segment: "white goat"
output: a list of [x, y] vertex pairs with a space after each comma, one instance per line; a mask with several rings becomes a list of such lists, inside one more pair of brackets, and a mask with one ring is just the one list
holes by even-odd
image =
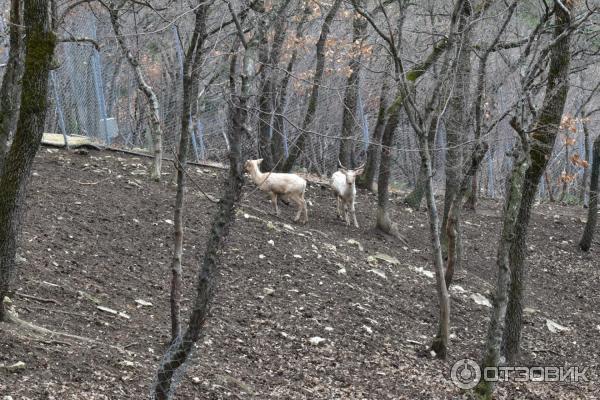
[[[356, 177], [362, 174], [364, 170], [364, 165], [356, 169], [352, 170], [345, 168], [338, 159], [340, 169], [333, 174], [331, 178], [331, 186], [336, 196], [337, 202], [337, 213], [339, 217], [345, 219], [346, 225], [350, 226], [349, 212], [351, 213], [354, 225], [357, 229], [359, 227], [355, 213], [355, 202], [356, 192], [355, 181]], [[342, 210], [344, 213], [344, 217], [342, 217]]]
[[278, 196], [294, 201], [299, 207], [298, 211], [294, 219], [297, 222], [303, 216], [301, 223], [306, 223], [308, 219], [307, 212], [306, 202], [304, 198], [304, 194], [306, 187], [307, 181], [295, 174], [286, 173], [260, 172], [259, 166], [263, 159], [247, 160], [244, 166], [245, 171], [249, 173], [252, 179], [259, 189], [269, 194], [277, 215], [279, 215], [279, 211], [277, 202]]

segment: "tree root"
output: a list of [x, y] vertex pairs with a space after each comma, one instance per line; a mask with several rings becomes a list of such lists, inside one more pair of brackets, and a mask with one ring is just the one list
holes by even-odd
[[15, 325], [43, 336], [60, 337], [71, 339], [75, 341], [91, 344], [102, 347], [106, 347], [117, 350], [121, 353], [132, 354], [131, 352], [119, 346], [112, 345], [86, 337], [76, 335], [64, 332], [53, 331], [49, 329], [39, 326], [27, 321], [20, 319], [13, 311], [7, 310], [7, 322], [11, 323]]

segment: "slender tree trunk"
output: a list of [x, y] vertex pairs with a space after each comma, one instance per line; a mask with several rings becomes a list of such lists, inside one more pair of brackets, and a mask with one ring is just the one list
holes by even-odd
[[452, 281], [455, 270], [460, 268], [462, 264], [462, 245], [460, 228], [462, 204], [462, 201], [469, 189], [469, 185], [489, 147], [487, 143], [483, 142], [476, 144], [471, 156], [470, 163], [465, 166], [465, 170], [462, 174], [462, 181], [458, 191], [451, 200], [451, 206], [448, 218], [447, 228], [448, 246], [448, 250], [447, 265], [445, 275], [446, 288], [449, 288]]
[[320, 87], [324, 71], [325, 61], [325, 47], [328, 36], [330, 32], [331, 24], [341, 4], [341, 0], [335, 0], [325, 19], [321, 29], [321, 33], [316, 45], [316, 64], [311, 93], [308, 102], [308, 106], [301, 126], [301, 130], [298, 137], [291, 148], [287, 159], [282, 167], [282, 171], [286, 172], [290, 172], [295, 164], [300, 155], [304, 152], [308, 131], [313, 121], [315, 116]]
[[589, 251], [593, 239], [595, 228], [597, 224], [598, 193], [600, 166], [600, 136], [598, 136], [593, 143], [593, 155], [591, 176], [589, 194], [589, 204], [587, 220], [582, 237], [579, 244], [580, 249], [584, 251]]
[[[404, 198], [404, 203], [413, 209], [416, 210], [420, 208], [424, 194], [425, 194], [425, 189], [427, 178], [426, 173], [421, 163], [419, 169], [417, 179], [415, 186], [411, 192]], [[428, 134], [428, 143], [431, 154], [429, 155], [433, 161], [433, 153], [432, 149], [434, 145], [437, 129], [437, 116], [433, 116], [433, 122], [430, 127]]]
[[[515, 229], [520, 207], [525, 173], [529, 165], [529, 151], [526, 144], [521, 150], [519, 158], [515, 162], [509, 181], [509, 188], [505, 199], [503, 223], [502, 231], [498, 248], [497, 259], [498, 274], [496, 287], [486, 341], [483, 353], [482, 368], [498, 366], [500, 361], [502, 336], [504, 328], [508, 301], [508, 292], [510, 281], [510, 252], [515, 239]], [[492, 400], [494, 382], [482, 379], [474, 390], [481, 399]]]
[[[585, 153], [582, 158], [590, 164], [589, 154], [590, 152], [590, 139], [588, 123], [585, 120], [585, 116], [583, 116], [583, 123], [582, 121], [584, 136], [584, 149]], [[585, 206], [585, 196], [588, 186], [588, 181], [590, 173], [590, 168], [584, 168], [580, 190], [579, 195], [579, 199], [581, 204]]]
[[357, 186], [370, 190], [372, 192], [376, 192], [375, 183], [375, 177], [377, 173], [379, 161], [379, 156], [381, 152], [380, 147], [386, 121], [386, 110], [388, 105], [387, 98], [387, 93], [389, 89], [389, 79], [384, 79], [381, 90], [378, 113], [376, 122], [371, 139], [368, 146], [366, 163], [364, 173], [358, 177], [356, 182]]
[[452, 206], [452, 199], [455, 199], [462, 181], [463, 155], [463, 150], [467, 135], [468, 105], [470, 101], [471, 63], [471, 34], [469, 24], [472, 13], [471, 2], [464, 1], [459, 11], [457, 30], [460, 40], [454, 45], [457, 49], [456, 70], [454, 81], [454, 85], [448, 105], [448, 111], [446, 121], [446, 142], [447, 146], [445, 171], [446, 177], [443, 216], [441, 234], [441, 240], [444, 255], [448, 249], [447, 238], [449, 213]]
[[363, 17], [356, 13], [353, 19], [353, 30], [352, 41], [353, 45], [351, 53], [351, 58], [348, 65], [351, 72], [347, 79], [343, 105], [344, 105], [342, 121], [342, 139], [340, 142], [339, 154], [338, 158], [346, 168], [355, 168], [353, 155], [354, 143], [353, 139], [355, 135], [353, 134], [356, 123], [357, 101], [360, 88], [360, 68], [362, 56], [361, 47], [366, 35], [367, 22]]
[[182, 261], [184, 226], [183, 216], [184, 206], [184, 195], [186, 183], [186, 171], [190, 140], [193, 128], [190, 124], [195, 91], [200, 72], [201, 59], [203, 55], [202, 48], [206, 30], [206, 22], [208, 11], [208, 3], [203, 3], [199, 8], [196, 15], [195, 28], [184, 61], [183, 86], [183, 95], [181, 119], [181, 133], [179, 137], [179, 144], [175, 166], [177, 170], [176, 180], [177, 188], [174, 209], [174, 247], [171, 268], [172, 273], [170, 302], [171, 312], [171, 339], [173, 344], [180, 338], [181, 330], [180, 306], [182, 289]]
[[148, 102], [149, 107], [150, 125], [154, 158], [151, 169], [151, 178], [160, 182], [161, 176], [163, 149], [162, 143], [163, 135], [160, 117], [159, 102], [157, 97], [153, 89], [147, 82], [138, 60], [133, 55], [127, 46], [124, 38], [121, 32], [121, 27], [118, 18], [118, 14], [119, 10], [110, 8], [109, 11], [111, 22], [117, 41], [128, 62], [133, 69], [139, 88], [145, 96]]
[[378, 182], [378, 189], [377, 193], [378, 201], [376, 219], [376, 227], [386, 233], [395, 236], [399, 236], [398, 228], [393, 224], [389, 215], [389, 184], [391, 175], [393, 146], [395, 133], [400, 120], [399, 110], [391, 110], [385, 126], [381, 143], [381, 151]]
[[449, 333], [450, 301], [445, 282], [445, 275], [441, 248], [438, 213], [433, 190], [433, 176], [431, 160], [431, 155], [428, 143], [428, 139], [423, 132], [419, 137], [420, 153], [422, 166], [427, 176], [425, 187], [429, 226], [436, 277], [436, 284], [439, 306], [439, 317], [438, 332], [432, 343], [431, 349], [435, 352], [437, 357], [443, 359], [447, 356], [447, 352]]
[[0, 173], [8, 150], [8, 143], [11, 133], [14, 129], [18, 117], [19, 109], [19, 102], [20, 98], [19, 93], [21, 76], [23, 72], [23, 64], [22, 55], [23, 51], [21, 26], [23, 25], [22, 16], [22, 0], [11, 0], [10, 5], [9, 47], [9, 53], [1, 86], [0, 87]]
[[[285, 28], [285, 18], [280, 18], [273, 29], [274, 31], [274, 37], [270, 54], [268, 49], [269, 45], [267, 33], [266, 20], [263, 23], [261, 35], [262, 39], [259, 45], [259, 63], [262, 67], [259, 101], [259, 121], [258, 125], [259, 155], [263, 160], [261, 167], [263, 171], [271, 171], [274, 167], [276, 163], [280, 163], [280, 159], [274, 159], [275, 154], [273, 141], [277, 137], [281, 138], [281, 132], [275, 132], [275, 122], [276, 116], [271, 123], [273, 111], [275, 107], [277, 73], [275, 68], [279, 63], [282, 47], [284, 43], [287, 31]], [[280, 125], [282, 130], [283, 125], [282, 122]]]
[[12, 283], [16, 276], [15, 264], [14, 260], [24, 209], [25, 194], [34, 158], [41, 142], [48, 103], [48, 78], [55, 46], [57, 40], [51, 28], [49, 0], [24, 0], [24, 23], [26, 27], [25, 52], [25, 61], [21, 94], [21, 106], [14, 139], [6, 157], [5, 166], [0, 174], [0, 235], [0, 320], [6, 320], [5, 304], [1, 299], [8, 295]]
[[[527, 232], [531, 214], [531, 208], [535, 199], [540, 178], [544, 172], [553, 149], [567, 97], [569, 88], [568, 83], [571, 56], [570, 49], [570, 40], [571, 34], [570, 27], [571, 19], [570, 14], [566, 13], [559, 4], [555, 2], [554, 11], [555, 19], [554, 38], [560, 37], [556, 44], [550, 51], [550, 62], [545, 95], [542, 107], [534, 124], [532, 132], [531, 164], [526, 173], [521, 204], [519, 210], [518, 223], [515, 229], [515, 239], [511, 247], [510, 256], [511, 280], [509, 300], [506, 317], [506, 324], [503, 336], [503, 346], [508, 364], [515, 362], [519, 354], [522, 324], [523, 297], [525, 284], [525, 264]], [[571, 9], [575, 3], [570, 2], [565, 5]]]

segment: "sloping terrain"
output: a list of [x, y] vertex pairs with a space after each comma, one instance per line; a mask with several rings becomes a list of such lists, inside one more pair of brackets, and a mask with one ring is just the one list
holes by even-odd
[[[425, 211], [409, 212], [397, 197], [392, 199], [394, 220], [398, 222], [408, 245], [379, 235], [372, 229], [376, 197], [360, 191], [357, 206], [360, 229], [345, 226], [335, 215], [335, 200], [327, 188], [315, 183], [308, 188], [309, 224], [302, 226], [292, 223], [295, 207], [281, 206], [282, 218], [276, 218], [266, 197], [249, 183], [222, 257], [217, 294], [205, 335], [186, 371], [177, 394], [179, 399], [453, 399], [465, 396], [448, 380], [453, 363], [464, 358], [479, 360], [490, 308], [475, 302], [471, 296], [488, 296], [495, 281], [496, 243], [500, 227], [501, 203], [483, 200], [476, 213], [465, 212], [463, 225], [466, 262], [462, 270], [457, 271], [451, 309], [452, 338], [448, 361], [436, 360], [424, 351], [436, 329], [437, 305]], [[0, 364], [26, 363], [24, 369], [11, 373], [0, 371], [0, 395], [19, 399], [145, 399], [170, 334], [168, 299], [172, 240], [173, 168], [167, 165], [164, 183], [149, 182], [145, 159], [112, 152], [92, 152], [87, 156], [52, 149], [40, 150], [27, 196], [27, 212], [19, 254], [19, 274], [13, 304], [21, 319], [55, 331], [80, 336], [88, 340], [36, 333], [15, 324], [0, 324]], [[595, 366], [598, 362], [600, 283], [597, 240], [589, 255], [575, 250], [583, 225], [584, 209], [542, 205], [536, 207], [530, 231], [526, 321], [523, 333], [523, 365]], [[215, 207], [194, 185], [218, 198], [224, 173], [218, 170], [192, 166], [192, 181], [186, 196], [185, 278], [184, 311], [191, 304], [196, 271]], [[598, 381], [585, 383], [502, 383], [497, 390], [497, 399], [599, 399]], [[548, 319], [569, 329], [552, 334], [547, 326]], [[317, 346], [310, 342], [315, 336], [323, 339]]]

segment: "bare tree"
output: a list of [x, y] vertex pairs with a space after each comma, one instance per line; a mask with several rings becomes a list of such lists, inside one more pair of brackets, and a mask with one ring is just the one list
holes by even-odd
[[543, 50], [540, 58], [524, 79], [526, 88], [531, 80], [529, 76], [536, 76], [537, 70], [543, 63], [545, 58], [543, 52], [549, 55], [548, 74], [546, 80], [545, 93], [541, 109], [535, 112], [536, 116], [529, 131], [532, 132], [532, 143], [530, 152], [531, 162], [526, 171], [522, 197], [519, 208], [518, 221], [514, 233], [515, 237], [510, 250], [510, 263], [511, 279], [506, 317], [506, 324], [503, 334], [503, 350], [508, 362], [514, 362], [518, 356], [520, 345], [522, 322], [523, 299], [525, 283], [525, 272], [526, 238], [531, 214], [531, 210], [537, 191], [538, 183], [545, 170], [556, 139], [569, 89], [568, 80], [571, 57], [570, 41], [573, 30], [573, 17], [571, 13], [575, 2], [567, 2], [566, 5], [559, 1], [555, 1], [553, 10], [554, 18], [554, 30], [551, 43]]
[[127, 45], [122, 30], [119, 13], [122, 12], [128, 0], [119, 0], [119, 3], [106, 2], [99, 0], [109, 13], [112, 26], [119, 46], [129, 64], [133, 70], [139, 89], [145, 96], [148, 102], [153, 152], [154, 156], [151, 171], [151, 178], [160, 182], [161, 175], [163, 152], [162, 139], [163, 141], [163, 135], [160, 117], [160, 111], [159, 102], [154, 90], [148, 83], [138, 59], [133, 54]]
[[341, 0], [334, 0], [333, 4], [325, 17], [321, 30], [321, 33], [316, 45], [316, 62], [311, 92], [308, 102], [308, 104], [300, 130], [299, 135], [291, 147], [290, 152], [281, 169], [282, 171], [287, 172], [291, 171], [297, 160], [304, 150], [306, 142], [308, 131], [315, 117], [320, 88], [323, 76], [325, 64], [325, 47], [328, 36], [330, 32], [332, 22], [341, 4]]

